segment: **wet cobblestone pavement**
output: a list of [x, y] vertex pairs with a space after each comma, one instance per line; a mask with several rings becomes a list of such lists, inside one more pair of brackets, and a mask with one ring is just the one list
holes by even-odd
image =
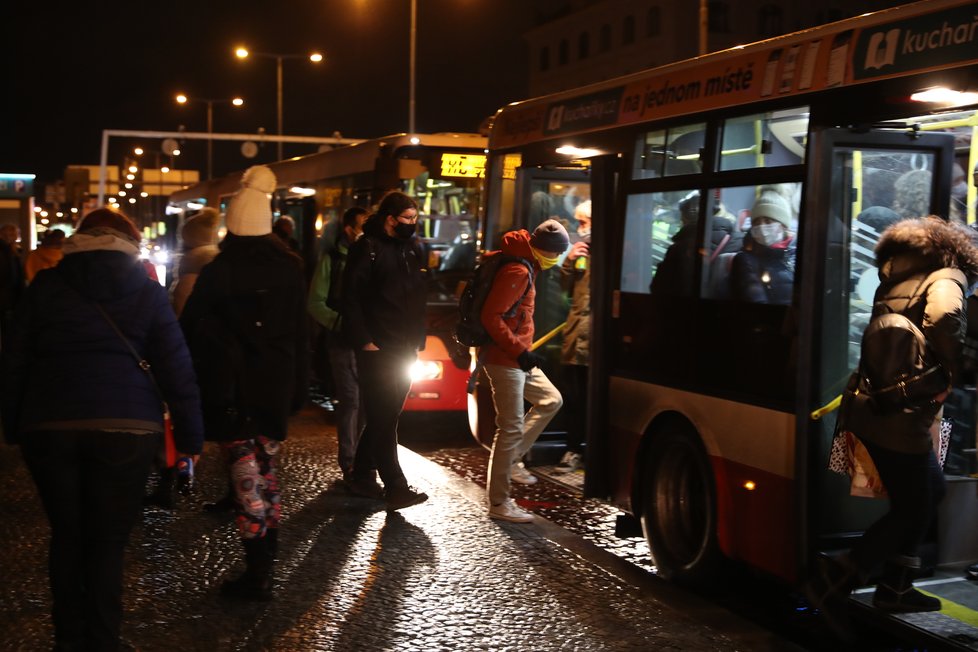
[[[528, 526], [490, 521], [486, 516], [482, 489], [472, 481], [405, 449], [401, 459], [410, 480], [432, 497], [427, 503], [389, 516], [378, 502], [351, 497], [337, 483], [334, 430], [325, 411], [313, 406], [294, 418], [282, 462], [284, 501], [280, 561], [276, 567], [275, 602], [256, 604], [230, 602], [218, 597], [219, 582], [240, 569], [241, 550], [229, 518], [202, 512], [200, 502], [222, 496], [225, 481], [214, 449], [208, 448], [199, 466], [201, 489], [195, 497], [182, 499], [174, 512], [146, 508], [143, 523], [134, 533], [127, 565], [125, 637], [144, 651], [183, 650], [731, 650], [797, 649], [775, 636], [706, 601], [683, 592], [600, 551], [580, 537], [545, 520]], [[49, 650], [52, 638], [46, 571], [47, 528], [34, 488], [15, 448], [0, 446], [0, 545], [5, 552], [3, 587], [0, 591], [0, 618], [5, 624], [0, 646], [5, 650]], [[550, 499], [542, 495], [534, 511], [546, 515]]]

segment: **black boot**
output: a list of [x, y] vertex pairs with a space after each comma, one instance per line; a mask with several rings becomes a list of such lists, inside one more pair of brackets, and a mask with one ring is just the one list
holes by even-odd
[[225, 581], [220, 588], [223, 596], [245, 600], [267, 602], [273, 599], [271, 578], [272, 574], [273, 559], [270, 552], [267, 539], [264, 537], [256, 539], [248, 539], [242, 540], [245, 550], [246, 570], [237, 578]]
[[169, 510], [174, 508], [174, 499], [173, 492], [175, 481], [175, 472], [173, 468], [162, 468], [159, 473], [159, 479], [152, 493], [143, 497], [143, 504], [154, 506]]
[[912, 581], [915, 575], [920, 569], [920, 558], [903, 556], [884, 563], [883, 577], [878, 584], [873, 597], [873, 605], [880, 609], [892, 613], [905, 613], [939, 611], [941, 607], [941, 601], [937, 598], [926, 595], [913, 587]]

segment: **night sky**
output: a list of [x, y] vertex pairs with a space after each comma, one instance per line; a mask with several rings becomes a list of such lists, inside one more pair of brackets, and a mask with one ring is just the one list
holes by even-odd
[[[371, 138], [407, 130], [410, 0], [168, 0], [163, 2], [100, 0], [90, 2], [18, 2], [6, 27], [5, 43], [15, 49], [4, 88], [13, 121], [5, 123], [0, 150], [0, 172], [37, 173], [39, 183], [61, 178], [67, 164], [98, 164], [102, 129], [167, 130], [206, 131], [206, 104], [177, 105], [173, 98], [180, 91], [192, 97], [220, 99], [241, 95], [247, 103], [241, 109], [216, 103], [213, 110], [214, 132], [254, 133], [261, 126], [271, 135], [277, 130], [275, 60], [253, 57], [242, 62], [234, 57], [233, 48], [242, 43], [254, 52], [303, 55], [316, 48], [326, 56], [318, 66], [304, 59], [284, 61], [284, 132], [288, 135], [330, 136], [335, 130], [350, 138]], [[524, 31], [569, 3], [565, 0], [418, 0], [417, 132], [476, 131], [481, 121], [505, 103], [525, 98], [527, 71]], [[240, 143], [214, 143], [216, 175], [275, 159], [275, 143], [266, 144], [255, 159], [246, 159], [239, 153]], [[187, 141], [179, 168], [205, 168], [204, 141]], [[117, 165], [136, 143], [113, 138], [108, 163]], [[286, 156], [310, 153], [311, 146], [286, 146]], [[148, 151], [159, 151], [159, 141], [142, 141]]]

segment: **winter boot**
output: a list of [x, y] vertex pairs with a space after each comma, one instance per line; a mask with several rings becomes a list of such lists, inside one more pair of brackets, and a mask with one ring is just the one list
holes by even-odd
[[169, 510], [174, 509], [174, 497], [173, 493], [175, 482], [175, 471], [172, 467], [160, 469], [158, 482], [151, 493], [143, 497], [143, 504], [158, 507]]
[[267, 537], [242, 540], [245, 550], [246, 570], [238, 577], [224, 582], [221, 587], [221, 595], [242, 600], [267, 602], [273, 600], [272, 587], [272, 575], [273, 559], [270, 552]]
[[925, 594], [914, 588], [912, 582], [921, 565], [919, 557], [902, 556], [885, 563], [882, 577], [873, 596], [873, 605], [880, 609], [892, 613], [905, 613], [939, 611], [942, 605], [939, 599]]

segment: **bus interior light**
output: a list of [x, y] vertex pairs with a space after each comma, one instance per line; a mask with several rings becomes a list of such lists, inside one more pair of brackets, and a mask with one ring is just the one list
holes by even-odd
[[756, 485], [754, 481], [748, 480], [743, 485], [744, 488], [749, 491], [752, 491], [756, 489]]
[[941, 104], [948, 107], [978, 104], [978, 93], [959, 91], [943, 87], [936, 87], [921, 91], [911, 94], [911, 100], [919, 102]]
[[316, 192], [315, 189], [297, 186], [294, 186], [289, 189], [289, 192], [303, 197], [313, 196]]
[[596, 156], [600, 154], [600, 151], [592, 148], [581, 148], [571, 145], [564, 145], [555, 149], [556, 153], [569, 156], [576, 158], [586, 158]]

